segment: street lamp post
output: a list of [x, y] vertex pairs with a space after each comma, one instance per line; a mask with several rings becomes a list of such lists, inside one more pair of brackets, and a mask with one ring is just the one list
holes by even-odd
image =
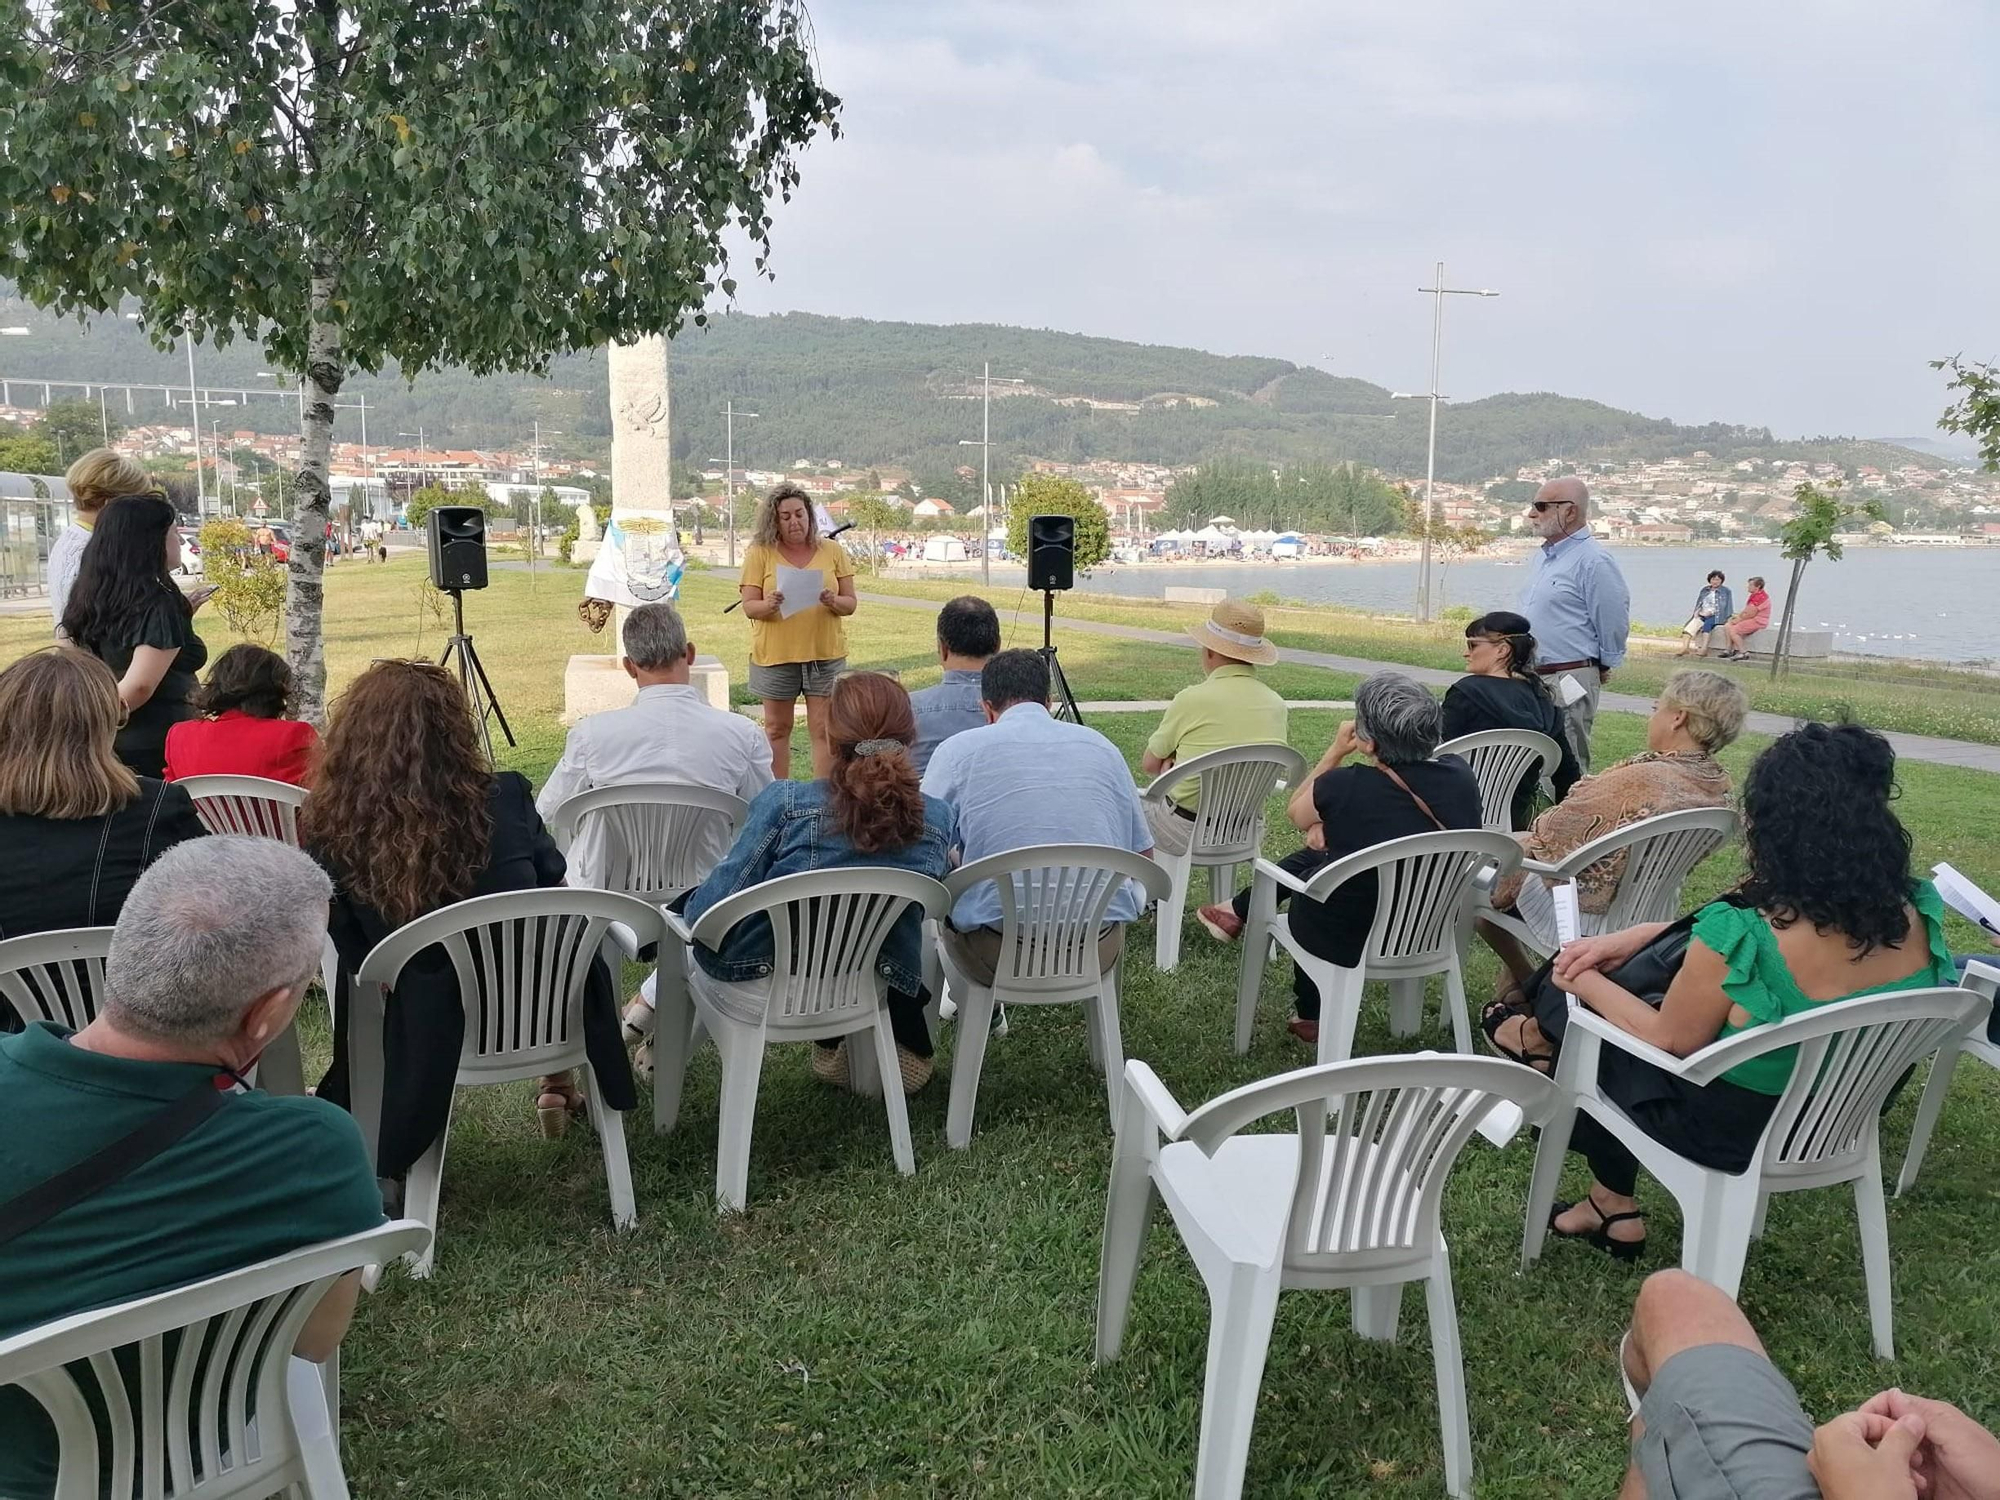
[[[542, 459], [543, 437], [538, 417], [535, 421], [535, 432], [533, 450], [535, 478], [533, 495], [531, 501], [531, 540], [528, 559], [531, 576], [531, 590], [534, 586], [535, 566], [541, 544], [541, 527], [540, 508], [543, 489], [543, 472]], [[564, 435], [563, 431], [551, 429], [550, 436]]]
[[1432, 532], [1435, 526], [1434, 492], [1438, 404], [1444, 399], [1439, 390], [1440, 377], [1443, 299], [1446, 294], [1496, 298], [1500, 293], [1491, 289], [1451, 288], [1444, 285], [1444, 263], [1440, 261], [1435, 264], [1435, 284], [1417, 290], [1434, 298], [1433, 344], [1429, 394], [1429, 428], [1424, 509], [1425, 528], [1422, 536], [1417, 606], [1420, 620], [1428, 621], [1432, 616]]
[[[982, 438], [978, 440], [960, 440], [960, 446], [978, 446], [982, 453], [979, 548], [981, 553], [982, 584], [990, 584], [990, 563], [989, 534], [992, 517], [992, 492], [990, 478], [990, 421], [992, 376], [989, 362], [984, 363], [982, 375], [983, 389]], [[1020, 385], [1027, 383], [1020, 379], [1003, 377], [1000, 383]]]
[[207, 516], [208, 510], [204, 479], [201, 466], [201, 454], [199, 441], [200, 405], [196, 382], [193, 336], [191, 332], [184, 336], [188, 359], [191, 417], [191, 430], [193, 438], [195, 475], [197, 480], [197, 514]]
[[424, 477], [423, 463], [427, 454], [426, 429], [421, 423], [419, 429], [414, 433], [399, 431], [397, 435], [401, 437], [416, 436], [419, 442], [418, 457], [418, 478], [421, 482]]
[[734, 410], [733, 399], [725, 403], [726, 440], [725, 469], [725, 483], [728, 535], [727, 562], [733, 568], [737, 563], [737, 535], [734, 496], [733, 423], [738, 418], [753, 419], [759, 417], [759, 413]]

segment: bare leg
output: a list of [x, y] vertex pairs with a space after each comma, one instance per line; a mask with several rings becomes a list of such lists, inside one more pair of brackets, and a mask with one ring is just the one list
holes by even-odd
[[771, 750], [773, 776], [777, 781], [790, 780], [792, 764], [791, 740], [795, 716], [795, 702], [765, 699], [763, 703], [764, 731]]
[[[1568, 1234], [1588, 1233], [1613, 1215], [1638, 1212], [1639, 1205], [1635, 1198], [1613, 1192], [1594, 1180], [1587, 1196], [1551, 1222], [1557, 1230]], [[1642, 1242], [1645, 1237], [1644, 1220], [1625, 1220], [1609, 1226], [1606, 1232], [1612, 1240], [1622, 1242]]]
[[1477, 923], [1478, 934], [1502, 962], [1516, 986], [1524, 987], [1540, 965], [1521, 945], [1513, 935], [1481, 919]]
[[829, 698], [809, 696], [805, 698], [812, 767], [815, 778], [823, 778], [829, 773], [831, 762], [831, 753], [828, 735]]
[[[1631, 1335], [1624, 1348], [1625, 1373], [1642, 1398], [1656, 1373], [1673, 1356], [1688, 1349], [1711, 1344], [1732, 1344], [1762, 1355], [1766, 1353], [1754, 1329], [1732, 1299], [1712, 1285], [1676, 1268], [1655, 1273], [1644, 1282], [1634, 1307]], [[1629, 1468], [1618, 1500], [1645, 1500], [1646, 1489], [1636, 1467]], [[1635, 1420], [1632, 1435], [1637, 1438], [1641, 1427]]]

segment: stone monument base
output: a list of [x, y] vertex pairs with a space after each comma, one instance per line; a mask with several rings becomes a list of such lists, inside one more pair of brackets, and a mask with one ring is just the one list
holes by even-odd
[[[630, 706], [636, 697], [637, 685], [624, 671], [617, 655], [574, 655], [569, 658], [565, 674], [564, 709], [560, 720], [566, 728], [589, 714]], [[698, 656], [691, 670], [691, 680], [712, 706], [727, 711], [730, 707], [728, 673], [718, 659], [711, 656]]]
[[580, 538], [571, 544], [571, 563], [577, 566], [586, 566], [595, 560], [601, 545], [600, 538]]

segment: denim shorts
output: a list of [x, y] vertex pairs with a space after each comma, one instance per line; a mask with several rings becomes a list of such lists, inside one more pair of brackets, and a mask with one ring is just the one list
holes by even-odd
[[824, 698], [830, 695], [836, 678], [847, 669], [846, 658], [828, 660], [761, 665], [752, 661], [748, 670], [748, 686], [759, 699], [794, 703], [799, 697]]

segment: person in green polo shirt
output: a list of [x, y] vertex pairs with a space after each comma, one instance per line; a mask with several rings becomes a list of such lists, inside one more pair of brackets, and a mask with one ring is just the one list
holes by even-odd
[[[139, 1130], [199, 1088], [234, 1090], [264, 1049], [289, 1026], [321, 957], [332, 884], [311, 858], [275, 840], [208, 837], [179, 845], [159, 858], [130, 891], [113, 936], [95, 1020], [77, 1032], [40, 1021], [0, 1043], [0, 1338], [77, 1313], [164, 1291], [381, 1224], [383, 1202], [359, 1132], [349, 1114], [319, 1099], [235, 1091], [192, 1130], [118, 1178], [21, 1233], [8, 1205], [86, 1158]], [[38, 1403], [18, 1387], [0, 1387], [0, 1497], [52, 1496], [58, 1452], [54, 1428]], [[321, 1361], [334, 1351], [356, 1304], [357, 1283], [350, 1277], [327, 1294], [294, 1349]]]
[[[1149, 777], [1203, 754], [1249, 744], [1287, 742], [1287, 709], [1284, 699], [1256, 677], [1255, 667], [1275, 663], [1278, 649], [1264, 638], [1264, 618], [1259, 608], [1226, 599], [1215, 606], [1209, 619], [1188, 629], [1200, 647], [1204, 679], [1178, 692], [1146, 746], [1141, 767]], [[1173, 790], [1171, 808], [1151, 800], [1145, 804], [1158, 849], [1173, 855], [1187, 852], [1199, 784], [1191, 779]]]

